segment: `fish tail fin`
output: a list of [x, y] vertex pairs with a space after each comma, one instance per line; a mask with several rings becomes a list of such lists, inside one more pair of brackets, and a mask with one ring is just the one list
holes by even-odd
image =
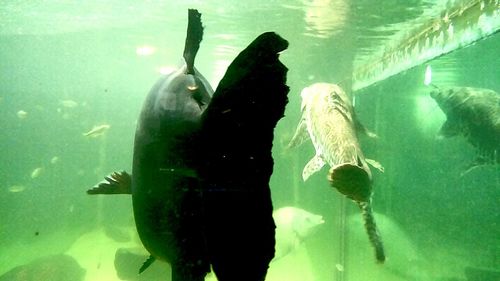
[[381, 237], [376, 225], [375, 220], [371, 206], [371, 202], [370, 201], [366, 202], [357, 202], [362, 212], [365, 228], [369, 238], [370, 242], [375, 249], [375, 253], [376, 259], [378, 263], [384, 263], [385, 259], [385, 253]]
[[185, 60], [187, 67], [187, 74], [194, 74], [194, 62], [195, 58], [200, 46], [203, 36], [203, 28], [201, 20], [201, 14], [195, 9], [188, 9], [188, 23], [187, 32], [184, 51], [183, 56]]

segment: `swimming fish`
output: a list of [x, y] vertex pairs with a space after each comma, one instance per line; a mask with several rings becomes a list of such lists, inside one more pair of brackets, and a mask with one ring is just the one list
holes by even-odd
[[463, 136], [470, 144], [476, 148], [477, 154], [476, 158], [464, 173], [480, 165], [500, 163], [500, 94], [494, 90], [468, 87], [460, 87], [440, 88], [436, 87], [430, 94], [445, 114], [447, 119], [440, 129], [439, 134], [444, 137]]
[[85, 133], [83, 133], [83, 136], [95, 138], [99, 137], [103, 135], [108, 131], [111, 126], [107, 124], [101, 124], [103, 125], [98, 125], [94, 126], [91, 130]]
[[76, 101], [68, 99], [69, 100], [60, 100], [59, 102], [63, 107], [70, 108], [74, 108], [78, 106], [78, 103]]
[[358, 133], [364, 133], [370, 136], [374, 136], [356, 118], [354, 109], [348, 96], [338, 85], [326, 83], [317, 83], [305, 88], [301, 93], [302, 101], [302, 116], [294, 135], [288, 146], [290, 148], [296, 147], [310, 138], [316, 151], [315, 156], [307, 163], [303, 170], [302, 176], [305, 182], [312, 174], [318, 172], [326, 163], [331, 167], [328, 174], [328, 179], [332, 187], [336, 188], [338, 191], [357, 203], [361, 210], [365, 223], [365, 227], [371, 242], [374, 247], [377, 261], [382, 263], [386, 259], [380, 235], [375, 222], [371, 206], [372, 186], [372, 174], [358, 141]]
[[291, 206], [282, 207], [273, 211], [273, 216], [276, 226], [276, 245], [275, 249], [276, 253], [273, 262], [287, 255], [297, 249], [298, 247], [305, 239], [316, 231], [318, 227], [324, 223], [324, 219], [321, 215], [313, 214], [303, 209]]
[[60, 161], [58, 160], [60, 160], [58, 156], [55, 156], [51, 158], [50, 163], [55, 165], [56, 164]]
[[38, 167], [34, 169], [31, 174], [31, 178], [34, 179], [38, 177], [42, 174], [43, 170], [43, 168], [42, 167]]
[[28, 113], [27, 112], [23, 110], [19, 110], [17, 113], [18, 118], [21, 119], [25, 119], [28, 115]]
[[13, 185], [8, 188], [8, 190], [9, 192], [16, 193], [24, 191], [26, 188], [26, 186], [22, 185]]
[[189, 8], [187, 33], [183, 57], [185, 62], [175, 71], [161, 77], [148, 94], [139, 117], [135, 135], [132, 176], [125, 172], [116, 172], [107, 177], [99, 185], [88, 191], [88, 194], [125, 194], [131, 192], [136, 226], [141, 241], [151, 255], [139, 271], [144, 271], [156, 258], [170, 263], [172, 267], [172, 274], [181, 280], [202, 280], [209, 270], [209, 265], [203, 253], [204, 243], [199, 223], [198, 182], [193, 167], [196, 133], [200, 117], [214, 93], [208, 82], [194, 66], [194, 61], [203, 37], [203, 29], [200, 12]]

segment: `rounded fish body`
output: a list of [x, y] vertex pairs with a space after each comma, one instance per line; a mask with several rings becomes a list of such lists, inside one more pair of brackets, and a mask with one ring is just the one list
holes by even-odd
[[[144, 104], [137, 126], [134, 147], [134, 153], [132, 179], [132, 194], [135, 222], [141, 240], [148, 251], [156, 258], [172, 262], [179, 257], [183, 249], [192, 247], [178, 242], [182, 240], [198, 243], [198, 237], [193, 237], [193, 228], [197, 225], [195, 221], [197, 188], [197, 180], [193, 171], [194, 151], [199, 119], [208, 102], [213, 91], [208, 83], [201, 75], [184, 74], [184, 67], [176, 72], [162, 78], [151, 90]], [[202, 104], [196, 97], [202, 97]]]
[[213, 91], [206, 79], [195, 69], [194, 62], [203, 34], [201, 15], [197, 10], [189, 9], [188, 24], [184, 55], [184, 64], [177, 70], [163, 77], [153, 86], [146, 99], [139, 117], [135, 137], [131, 185], [134, 216], [137, 230], [141, 241], [152, 257], [141, 267], [142, 271], [155, 259], [167, 261], [172, 265], [172, 275], [182, 279], [191, 276], [203, 277], [210, 268], [205, 257], [202, 233], [200, 223], [199, 185], [194, 168], [196, 156], [198, 124], [202, 113], [211, 99]]

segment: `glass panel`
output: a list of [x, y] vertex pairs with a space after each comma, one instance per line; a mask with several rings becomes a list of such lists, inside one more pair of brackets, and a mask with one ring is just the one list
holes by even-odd
[[[89, 196], [85, 192], [113, 171], [131, 171], [135, 130], [146, 95], [158, 79], [182, 65], [188, 7], [201, 11], [205, 30], [195, 65], [215, 89], [232, 61], [256, 36], [267, 31], [275, 31], [290, 42], [289, 47], [279, 58], [288, 68], [287, 83], [290, 87], [285, 115], [275, 129], [273, 148], [274, 168], [270, 183], [278, 233], [275, 259], [271, 262], [266, 280], [330, 280], [345, 281], [380, 280], [435, 280], [486, 281], [499, 279], [498, 202], [500, 187], [499, 165], [485, 165], [468, 170], [479, 153], [465, 137], [437, 138], [438, 132], [447, 118], [429, 92], [456, 86], [500, 90], [498, 77], [500, 38], [498, 34], [500, 9], [498, 1], [391, 0], [377, 1], [363, 0], [139, 1], [21, 1], [7, 0], [0, 8], [0, 152], [0, 280], [170, 280], [171, 268], [166, 262], [156, 262], [139, 276], [138, 271], [149, 256], [137, 234], [130, 194]], [[381, 163], [384, 172], [371, 168], [373, 179], [372, 204], [387, 258], [384, 264], [377, 264], [357, 204], [331, 187], [328, 180], [329, 163], [304, 181], [302, 177], [304, 167], [317, 152], [310, 141], [297, 148], [287, 148], [301, 117], [301, 90], [317, 82], [333, 83], [342, 87], [352, 99], [357, 119], [378, 137], [358, 136], [365, 157]], [[451, 21], [453, 28], [441, 37], [442, 27]], [[498, 105], [492, 118], [500, 119]], [[423, 85], [427, 73], [432, 85]], [[215, 274], [209, 274], [205, 280], [216, 280]], [[433, 28], [437, 20], [442, 26]]]

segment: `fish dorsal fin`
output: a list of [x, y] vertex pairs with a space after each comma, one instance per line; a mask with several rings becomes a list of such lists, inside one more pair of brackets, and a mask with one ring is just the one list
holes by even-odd
[[119, 172], [114, 172], [109, 175], [105, 177], [106, 178], [91, 189], [87, 190], [87, 194], [93, 195], [96, 194], [131, 194], [131, 175], [124, 171]]
[[313, 174], [317, 172], [325, 165], [325, 161], [321, 158], [321, 156], [317, 154], [306, 164], [303, 170], [302, 175], [303, 180], [305, 181]]
[[148, 259], [144, 262], [139, 270], [139, 274], [140, 274], [148, 268], [156, 259], [151, 255], [150, 255]]
[[307, 126], [304, 118], [302, 118], [296, 128], [294, 135], [291, 140], [287, 146], [287, 149], [290, 149], [295, 148], [299, 146], [305, 142], [310, 139], [310, 138], [309, 134], [307, 130]]
[[203, 28], [201, 20], [201, 14], [197, 10], [193, 9], [188, 9], [188, 21], [187, 34], [185, 43], [185, 47], [184, 51], [183, 56], [186, 62], [187, 68], [187, 74], [195, 75], [194, 62], [195, 58], [200, 46], [203, 36]]

